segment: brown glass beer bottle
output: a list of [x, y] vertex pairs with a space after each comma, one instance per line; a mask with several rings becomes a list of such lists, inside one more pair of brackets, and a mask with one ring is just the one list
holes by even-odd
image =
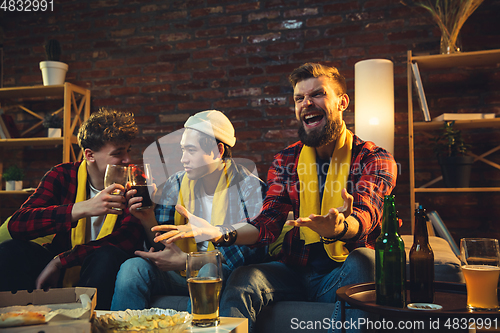
[[430, 247], [427, 226], [427, 215], [425, 210], [420, 206], [415, 211], [414, 242], [409, 254], [410, 270], [410, 298], [412, 303], [433, 303], [434, 299], [434, 255], [431, 246]]

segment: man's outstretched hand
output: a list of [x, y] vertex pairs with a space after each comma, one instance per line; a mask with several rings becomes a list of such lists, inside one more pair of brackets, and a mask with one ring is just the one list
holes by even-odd
[[154, 226], [151, 230], [154, 232], [164, 232], [164, 233], [155, 237], [153, 241], [157, 242], [164, 241], [165, 244], [169, 244], [177, 240], [185, 238], [196, 238], [196, 242], [209, 240], [216, 241], [221, 235], [219, 228], [213, 226], [205, 220], [192, 214], [186, 210], [186, 208], [180, 205], [176, 205], [175, 207], [178, 213], [180, 214], [190, 222], [184, 225], [160, 225]]
[[135, 251], [135, 255], [136, 255], [149, 260], [158, 267], [161, 271], [182, 270], [186, 270], [186, 264], [187, 254], [182, 251], [177, 245], [173, 244], [167, 244], [163, 250], [157, 251], [153, 248], [150, 249], [149, 252], [143, 251]]
[[292, 220], [286, 222], [286, 225], [301, 227], [308, 227], [323, 237], [334, 238], [342, 232], [344, 228], [343, 222], [353, 211], [353, 196], [348, 193], [346, 189], [342, 189], [341, 195], [344, 201], [344, 205], [339, 208], [330, 208], [328, 213], [325, 215], [320, 215], [312, 214], [308, 217], [301, 217], [294, 221]]

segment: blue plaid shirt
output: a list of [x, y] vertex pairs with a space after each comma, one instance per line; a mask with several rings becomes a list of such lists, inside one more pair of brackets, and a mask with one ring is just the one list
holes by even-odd
[[[232, 180], [231, 178], [228, 196], [229, 204], [224, 225], [238, 223], [244, 220], [249, 221], [259, 215], [266, 192], [267, 187], [265, 183], [253, 174], [245, 167], [233, 161], [231, 165], [237, 170], [232, 171], [234, 176]], [[158, 224], [174, 224], [175, 205], [177, 204], [181, 183], [186, 171], [180, 171], [171, 176], [162, 187], [162, 193], [160, 202], [155, 209], [155, 213]], [[250, 264], [262, 262], [267, 254], [267, 247], [251, 248], [244, 246], [233, 245], [228, 247], [220, 247], [219, 249], [223, 255], [227, 266], [232, 270], [240, 266]], [[201, 205], [197, 204], [193, 213], [195, 216], [206, 216]], [[199, 193], [198, 188], [199, 182], [194, 192]]]

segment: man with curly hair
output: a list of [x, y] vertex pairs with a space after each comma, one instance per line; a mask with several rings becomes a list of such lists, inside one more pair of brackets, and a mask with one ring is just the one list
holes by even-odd
[[[131, 141], [135, 139], [137, 127], [132, 113], [119, 112], [110, 110], [102, 110], [92, 114], [78, 131], [78, 142], [84, 154], [84, 161], [59, 164], [46, 173], [36, 190], [22, 206], [8, 220], [0, 239], [13, 238], [0, 244], [0, 291], [43, 289], [78, 286], [98, 288], [97, 309], [109, 309], [117, 273], [122, 263], [133, 255], [135, 250], [143, 249], [144, 233], [140, 221], [131, 215], [126, 206], [126, 200], [123, 196], [111, 194], [116, 189], [125, 190], [121, 184], [114, 184], [104, 188], [104, 177], [107, 164], [130, 164], [130, 155]], [[48, 235], [54, 235], [51, 242], [40, 245], [31, 240]]]

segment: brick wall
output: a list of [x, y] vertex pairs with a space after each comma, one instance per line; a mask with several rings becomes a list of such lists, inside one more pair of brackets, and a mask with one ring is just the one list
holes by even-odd
[[[54, 11], [50, 13], [10, 13], [0, 16], [0, 24], [4, 32], [4, 87], [42, 84], [38, 64], [44, 57], [43, 43], [47, 38], [57, 38], [63, 45], [62, 61], [69, 63], [68, 81], [92, 90], [92, 110], [104, 107], [133, 111], [140, 128], [140, 138], [133, 155], [139, 158], [143, 149], [155, 140], [182, 126], [189, 115], [204, 109], [219, 109], [228, 115], [236, 127], [238, 141], [233, 153], [237, 157], [248, 157], [256, 162], [260, 174], [264, 179], [274, 152], [297, 140], [291, 95], [292, 91], [287, 81], [290, 71], [306, 61], [315, 61], [336, 66], [347, 77], [349, 94], [354, 99], [354, 63], [367, 58], [387, 58], [395, 63], [396, 109], [395, 156], [401, 167], [396, 191], [398, 208], [405, 223], [404, 230], [408, 231], [411, 211], [409, 204], [406, 63], [406, 50], [412, 50], [416, 54], [434, 54], [438, 52], [440, 33], [427, 12], [402, 5], [399, 0], [343, 1], [303, 0], [236, 1], [224, 0], [147, 1], [131, 0], [81, 1], [54, 0]], [[436, 73], [425, 78], [430, 105], [434, 115], [451, 107], [463, 111], [470, 109], [500, 113], [499, 81], [500, 75], [497, 68], [489, 68], [478, 74], [460, 74]], [[477, 229], [473, 218], [480, 211], [485, 222], [481, 222], [481, 230], [496, 230], [493, 208], [498, 206], [498, 194], [449, 196], [437, 194], [422, 199], [429, 209], [435, 209], [447, 216], [458, 236], [466, 228]], [[472, 15], [462, 29], [463, 50], [468, 51], [500, 48], [500, 30], [496, 14], [500, 11], [500, 0], [487, 0]], [[28, 186], [35, 186], [50, 164], [46, 158], [40, 164], [38, 157], [45, 156], [52, 148], [44, 151], [25, 148], [20, 159], [28, 174]], [[417, 139], [417, 154], [426, 157], [419, 162], [416, 177], [421, 184], [439, 172], [425, 140]], [[499, 175], [481, 165], [479, 171], [488, 175], [479, 182], [500, 182]], [[458, 89], [453, 83], [462, 80], [475, 82], [475, 89]], [[354, 100], [345, 115], [347, 126], [353, 128]], [[457, 203], [469, 209], [472, 217], [466, 218], [455, 208]], [[3, 150], [4, 165], [13, 162], [11, 149]], [[491, 146], [494, 139], [479, 137], [479, 145]], [[455, 219], [462, 221], [453, 226]]]

